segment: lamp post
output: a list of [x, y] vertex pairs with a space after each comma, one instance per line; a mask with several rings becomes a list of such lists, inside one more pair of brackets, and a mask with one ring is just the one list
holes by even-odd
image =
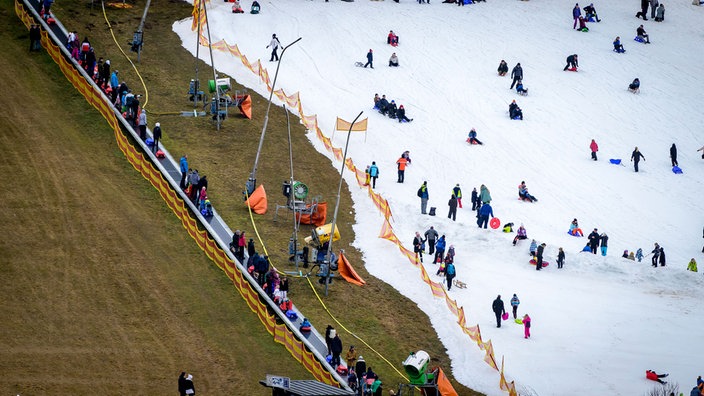
[[341, 188], [343, 180], [343, 176], [351, 132], [355, 123], [363, 113], [362, 110], [355, 118], [350, 125], [347, 136], [340, 174], [340, 177], [337, 194], [337, 200], [333, 216], [330, 238], [326, 255], [326, 259], [328, 267], [327, 275], [325, 277], [325, 296], [328, 296], [328, 288], [331, 272], [331, 266], [332, 246], [335, 233], [336, 223], [340, 202]]
[[261, 152], [267, 128], [272, 99], [280, 67], [284, 54], [287, 49], [301, 40], [302, 38], [300, 37], [288, 45], [284, 47], [280, 55], [270, 93], [267, 110], [265, 116], [263, 127], [257, 152], [253, 168], [249, 178], [246, 183], [246, 196], [249, 196], [254, 190], [256, 186], [256, 173]]

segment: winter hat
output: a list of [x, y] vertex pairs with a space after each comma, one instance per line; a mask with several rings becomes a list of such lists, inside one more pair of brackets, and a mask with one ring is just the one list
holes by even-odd
[[160, 127], [160, 123], [157, 122], [155, 125], [155, 127]]
[[105, 61], [105, 64], [110, 65], [110, 60], [109, 59]]
[[187, 380], [192, 380], [193, 378], [194, 377], [190, 374], [187, 375]]
[[402, 109], [405, 107], [402, 105], [400, 105], [400, 108]]
[[391, 103], [395, 103], [395, 100], [392, 100]]

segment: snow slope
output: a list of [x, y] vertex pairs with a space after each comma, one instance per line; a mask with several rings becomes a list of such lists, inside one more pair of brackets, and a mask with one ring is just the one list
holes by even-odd
[[[696, 151], [704, 142], [700, 97], [704, 84], [701, 74], [704, 7], [691, 6], [689, 1], [668, 3], [665, 23], [634, 19], [639, 1], [596, 3], [602, 23], [590, 23], [590, 33], [572, 31], [571, 2], [555, 0], [527, 1], [502, 0], [461, 7], [438, 2], [420, 5], [409, 0], [354, 3], [280, 0], [262, 3], [262, 14], [231, 15], [231, 4], [213, 1], [209, 6], [212, 39], [236, 44], [251, 61], [261, 59], [272, 77], [277, 63], [269, 63], [268, 43], [273, 32], [285, 45], [300, 37], [304, 38], [286, 52], [276, 85], [290, 94], [300, 90], [305, 114], [317, 114], [319, 125], [330, 137], [336, 116], [351, 120], [362, 109], [369, 118], [369, 133], [352, 135], [348, 154], [360, 168], [376, 160], [381, 172], [376, 189], [390, 202], [396, 234], [410, 247], [414, 233], [434, 225], [456, 248], [457, 277], [470, 287], [449, 292], [466, 311], [469, 325], [479, 323], [484, 340], [491, 339], [498, 359], [505, 355], [507, 376], [521, 388], [544, 395], [642, 395], [655, 384], [644, 379], [645, 369], [668, 372], [684, 393], [693, 387], [704, 353], [702, 275], [684, 271], [690, 258], [703, 262], [701, 233], [704, 222], [704, 162]], [[489, 395], [506, 394], [498, 388], [498, 374], [482, 361], [483, 353], [462, 333], [442, 301], [433, 298], [414, 267], [387, 241], [377, 238], [383, 219], [362, 189], [352, 188], [357, 216], [355, 245], [364, 253], [366, 270], [397, 288], [426, 311], [452, 359], [452, 373], [460, 382]], [[485, 183], [492, 193], [494, 213], [504, 222], [525, 223], [529, 237], [547, 243], [546, 256], [552, 263], [560, 246], [568, 253], [564, 270], [551, 265], [540, 273], [528, 264], [528, 240], [511, 247], [512, 235], [477, 228], [474, 215], [467, 206], [472, 188]], [[490, 305], [499, 293], [507, 306], [513, 292], [521, 298], [520, 312], [532, 315], [532, 339], [524, 340], [522, 327], [509, 322], [496, 329]], [[609, 235], [609, 256], [578, 253], [587, 241], [565, 234], [571, 219], [577, 217], [586, 234], [595, 227]], [[237, 58], [215, 51], [216, 67], [267, 97], [266, 87]], [[404, 104], [412, 123], [402, 125], [371, 110], [375, 92]], [[650, 251], [657, 240], [665, 249], [669, 266], [660, 268], [619, 258], [624, 249]], [[509, 78], [495, 75], [500, 58], [512, 67], [520, 61], [530, 97], [517, 97]], [[447, 201], [456, 182], [461, 184], [466, 202], [455, 223], [446, 218]], [[431, 206], [438, 207], [438, 217], [421, 216], [416, 190], [427, 179]], [[188, 50], [195, 53], [195, 36], [189, 19], [173, 24]], [[405, 184], [397, 184], [395, 162], [403, 150], [410, 150], [413, 163], [407, 170]], [[540, 201], [532, 205], [516, 200], [516, 187], [523, 179]], [[514, 98], [523, 109], [525, 121], [509, 121], [506, 108]], [[671, 173], [668, 147], [677, 144], [682, 175]], [[650, 46], [633, 42], [636, 27], [643, 22], [652, 39]], [[635, 145], [647, 157], [636, 174], [628, 160]], [[562, 72], [567, 54], [579, 53], [580, 72]], [[373, 48], [375, 69], [354, 67]], [[472, 126], [485, 146], [469, 146], [464, 142]], [[590, 161], [588, 145], [593, 137], [599, 143], [599, 162]], [[641, 79], [641, 92], [636, 96], [625, 89], [635, 76]], [[400, 36], [400, 47], [386, 46], [386, 36], [391, 29]], [[339, 164], [311, 133], [309, 140], [339, 168]], [[611, 41], [620, 35], [627, 53], [613, 53]], [[386, 67], [392, 51], [400, 57], [400, 68]], [[337, 132], [333, 144], [343, 148], [345, 135]], [[621, 158], [626, 166], [610, 165], [608, 158]], [[345, 173], [348, 184], [356, 185], [352, 173]]]

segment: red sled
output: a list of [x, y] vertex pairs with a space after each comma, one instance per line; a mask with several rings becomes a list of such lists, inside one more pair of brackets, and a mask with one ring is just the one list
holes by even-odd
[[165, 158], [165, 153], [161, 150], [157, 150], [157, 152], [155, 154], [156, 157], [160, 159], [161, 159]]
[[569, 71], [576, 72], [577, 72], [577, 68], [568, 68], [567, 70]]
[[476, 140], [472, 141], [472, 139], [471, 138], [467, 138], [466, 142], [472, 145], [476, 145], [478, 144]]
[[495, 217], [493, 217], [489, 224], [492, 229], [497, 229], [500, 227], [501, 223], [499, 219]]
[[[532, 265], [536, 265], [537, 263], [535, 259], [532, 259], [528, 262]], [[544, 261], [543, 260], [542, 265], [543, 268], [548, 266], [549, 264], [549, 262]]]

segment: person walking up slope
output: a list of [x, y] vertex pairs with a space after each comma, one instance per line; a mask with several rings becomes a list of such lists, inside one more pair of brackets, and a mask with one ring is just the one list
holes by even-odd
[[375, 187], [376, 181], [379, 175], [379, 170], [375, 162], [374, 160], [369, 168], [369, 174], [371, 178], [372, 186], [373, 190]]
[[277, 54], [278, 49], [281, 45], [280, 41], [279, 40], [276, 35], [277, 34], [273, 34], [270, 43], [266, 48], [272, 47], [272, 51], [270, 61], [279, 61], [278, 52]]
[[523, 317], [524, 333], [524, 338], [526, 339], [530, 338], [531, 319], [529, 315], [525, 314]]
[[458, 203], [458, 200], [454, 194], [452, 194], [450, 199], [448, 202], [449, 209], [448, 218], [450, 218], [454, 221], [456, 221], [456, 215]]
[[597, 253], [597, 247], [599, 246], [600, 240], [600, 236], [597, 231], [598, 231], [596, 228], [588, 235], [589, 245], [592, 253], [595, 254]]
[[427, 204], [429, 197], [427, 186], [427, 181], [424, 181], [417, 193], [417, 197], [421, 198], [421, 213], [423, 214], [427, 214]]
[[601, 255], [606, 257], [608, 245], [608, 236], [606, 233], [602, 233], [600, 236]]
[[639, 172], [639, 168], [638, 165], [640, 161], [641, 157], [645, 162], [645, 158], [636, 146], [633, 152], [632, 151], [631, 161], [634, 162], [634, 166], [635, 172]]
[[428, 243], [429, 249], [429, 253], [430, 255], [434, 255], [435, 251], [435, 244], [438, 237], [439, 236], [437, 232], [432, 225], [430, 227], [424, 234], [425, 237]]
[[397, 183], [403, 183], [405, 179], [405, 171], [406, 167], [409, 162], [407, 158], [403, 156], [401, 156], [397, 161], [398, 172], [398, 176]]
[[366, 56], [367, 58], [367, 62], [364, 66], [365, 69], [368, 65], [369, 66], [373, 69], [373, 53], [372, 49], [370, 49]]
[[462, 200], [462, 194], [461, 189], [459, 184], [455, 184], [457, 185], [453, 188], [453, 194], [457, 199], [458, 207], [461, 208], [462, 208], [462, 203], [461, 198]]
[[517, 310], [520, 303], [519, 299], [516, 294], [513, 294], [513, 296], [511, 300], [510, 299], [510, 303], [512, 307], [513, 315], [514, 320], [517, 319]]
[[496, 299], [493, 301], [492, 305], [492, 309], [495, 315], [497, 324], [497, 328], [501, 328], [501, 317], [505, 312], [505, 307], [500, 295], [498, 295]]
[[517, 63], [515, 67], [513, 68], [511, 73], [511, 77], [513, 80], [510, 89], [512, 90], [518, 81], [523, 79], [523, 71], [520, 63]]
[[456, 275], [456, 271], [455, 266], [453, 262], [448, 262], [446, 265], [445, 270], [445, 274], [447, 285], [448, 292], [451, 288], [453, 280], [454, 279]]
[[671, 162], [673, 167], [678, 166], [677, 155], [677, 149], [675, 144], [673, 143], [670, 149], [670, 154]]
[[597, 161], [597, 158], [598, 146], [594, 139], [592, 139], [589, 148], [590, 146], [591, 154], [591, 158], [595, 161]]

